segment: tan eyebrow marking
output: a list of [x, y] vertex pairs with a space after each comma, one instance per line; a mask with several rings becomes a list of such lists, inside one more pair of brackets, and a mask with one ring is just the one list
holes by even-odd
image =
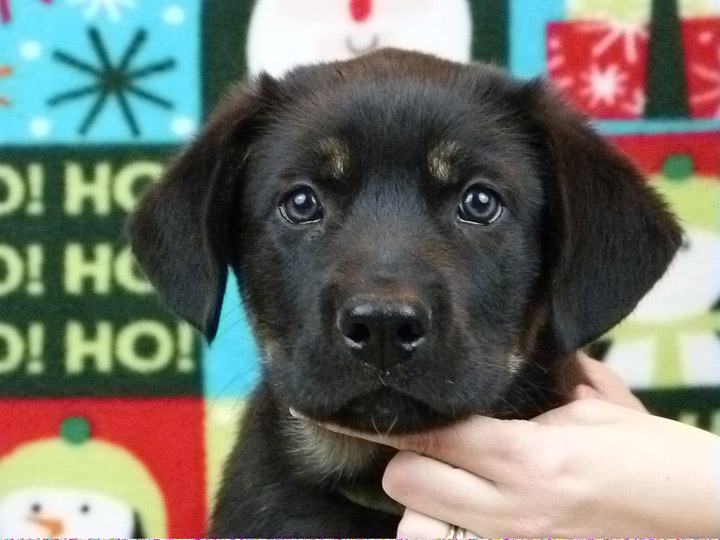
[[428, 167], [432, 176], [441, 183], [446, 183], [450, 181], [453, 170], [453, 165], [458, 156], [459, 150], [459, 145], [452, 141], [442, 141], [429, 151], [428, 156]]
[[322, 173], [334, 179], [340, 180], [347, 172], [349, 167], [350, 155], [349, 148], [346, 143], [339, 139], [334, 137], [321, 140], [318, 147], [322, 161]]

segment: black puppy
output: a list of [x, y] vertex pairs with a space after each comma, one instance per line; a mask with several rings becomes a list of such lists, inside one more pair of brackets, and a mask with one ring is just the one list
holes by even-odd
[[416, 53], [386, 50], [350, 61], [299, 68], [279, 81], [266, 76], [234, 92], [202, 133], [143, 200], [131, 224], [132, 247], [143, 268], [169, 306], [212, 338], [216, 330], [228, 265], [236, 273], [263, 359], [263, 377], [226, 470], [210, 530], [211, 535], [259, 537], [393, 537], [399, 518], [382, 496], [379, 479], [391, 453], [370, 443], [336, 435], [289, 416], [290, 406], [314, 420], [338, 423], [357, 430], [403, 433], [445, 425], [474, 414], [527, 418], [564, 402], [562, 378], [572, 367], [573, 351], [623, 319], [664, 271], [680, 243], [680, 230], [636, 171], [540, 82], [520, 83], [489, 67], [463, 65]]

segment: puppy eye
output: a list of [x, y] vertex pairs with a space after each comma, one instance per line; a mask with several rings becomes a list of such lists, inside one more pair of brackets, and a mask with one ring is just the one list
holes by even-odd
[[302, 186], [288, 193], [280, 203], [279, 210], [283, 218], [287, 221], [294, 224], [302, 224], [316, 222], [321, 220], [323, 216], [323, 209], [314, 191], [309, 186]]
[[475, 224], [488, 225], [496, 221], [501, 215], [503, 211], [503, 206], [498, 195], [493, 190], [481, 185], [477, 184], [468, 188], [464, 193], [458, 207], [458, 215], [461, 221]]

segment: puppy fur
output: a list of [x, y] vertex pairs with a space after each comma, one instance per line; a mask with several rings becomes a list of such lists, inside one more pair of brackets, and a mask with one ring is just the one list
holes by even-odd
[[[519, 82], [488, 66], [458, 64], [418, 53], [384, 50], [348, 61], [298, 68], [279, 81], [268, 76], [235, 88], [201, 133], [143, 199], [130, 225], [131, 244], [138, 260], [166, 303], [212, 339], [216, 331], [228, 267], [236, 273], [262, 357], [262, 378], [226, 469], [209, 533], [213, 536], [280, 537], [393, 537], [400, 517], [386, 505], [358, 504], [357, 493], [372, 493], [381, 502], [380, 478], [392, 451], [329, 432], [289, 416], [290, 406], [316, 421], [334, 422], [357, 430], [404, 433], [450, 424], [473, 414], [526, 419], [565, 401], [564, 379], [573, 371], [573, 352], [623, 319], [663, 273], [680, 243], [680, 231], [663, 204], [629, 163], [597, 135], [541, 81]], [[458, 208], [497, 200], [503, 211], [488, 224], [470, 220]], [[287, 214], [309, 208], [311, 218], [295, 223]]]

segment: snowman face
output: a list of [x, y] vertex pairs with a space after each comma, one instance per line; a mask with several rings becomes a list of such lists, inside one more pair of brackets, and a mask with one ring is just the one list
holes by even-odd
[[0, 538], [15, 537], [44, 537], [48, 538], [67, 537], [132, 537], [135, 531], [135, 521], [133, 510], [125, 503], [111, 496], [90, 490], [55, 488], [27, 488], [12, 492], [0, 500]]
[[264, 71], [278, 77], [297, 65], [324, 61], [345, 60], [381, 47], [395, 47], [431, 53], [450, 60], [468, 61], [470, 57], [472, 22], [468, 0], [257, 0], [250, 23], [248, 43], [248, 65], [252, 76]]
[[685, 232], [683, 244], [663, 277], [638, 305], [630, 320], [653, 322], [669, 321], [683, 317], [701, 314], [710, 310], [720, 296], [720, 235], [702, 229], [689, 229]]

